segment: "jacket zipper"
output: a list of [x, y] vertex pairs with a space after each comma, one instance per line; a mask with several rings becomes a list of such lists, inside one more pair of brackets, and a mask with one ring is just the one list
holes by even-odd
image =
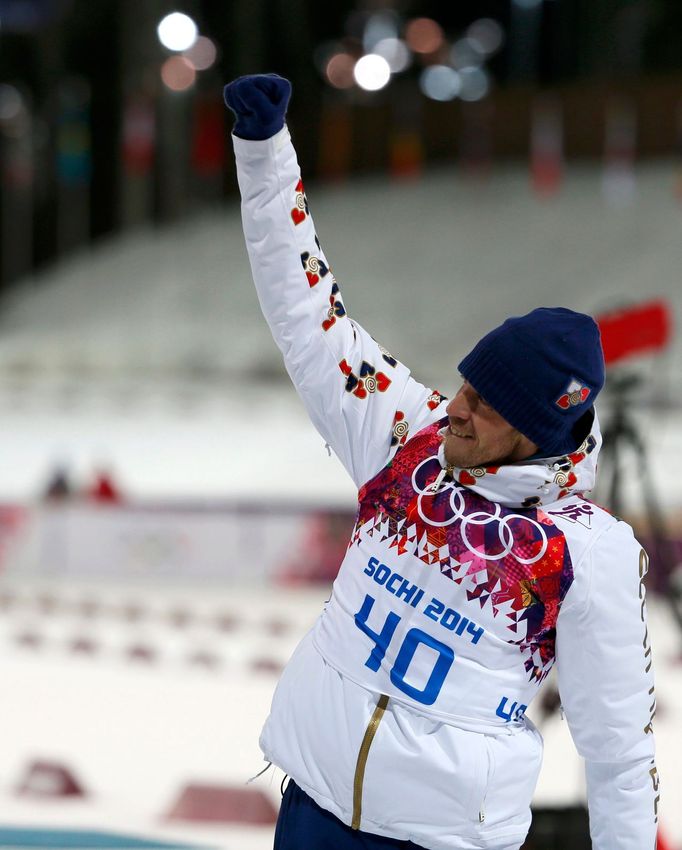
[[351, 828], [355, 830], [360, 830], [362, 808], [362, 794], [365, 770], [369, 752], [375, 735], [388, 703], [389, 697], [385, 695], [381, 695], [366, 729], [359, 751], [354, 775], [353, 790], [353, 810]]
[[478, 820], [480, 824], [485, 823], [486, 817], [486, 802], [488, 789], [492, 775], [492, 754], [487, 740], [484, 736], [484, 741], [487, 760], [487, 767], [485, 779], [485, 786], [483, 790], [483, 795], [480, 803], [478, 815]]

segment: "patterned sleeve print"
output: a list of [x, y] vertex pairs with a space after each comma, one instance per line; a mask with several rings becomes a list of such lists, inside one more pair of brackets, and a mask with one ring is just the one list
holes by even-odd
[[[440, 396], [410, 378], [409, 370], [371, 337], [358, 323], [350, 319], [336, 278], [318, 237], [293, 147], [285, 130], [263, 144], [234, 139], [242, 201], [242, 217], [252, 271], [261, 306], [289, 372], [316, 428], [347, 468], [358, 486], [378, 471], [407, 439], [412, 423], [433, 421]], [[403, 417], [396, 421], [399, 410]]]

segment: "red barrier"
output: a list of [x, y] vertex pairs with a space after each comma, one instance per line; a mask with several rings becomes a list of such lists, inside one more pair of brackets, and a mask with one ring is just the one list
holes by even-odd
[[65, 764], [43, 760], [39, 760], [30, 764], [24, 777], [17, 788], [17, 793], [22, 796], [34, 796], [46, 798], [85, 796], [85, 790], [72, 771]]
[[200, 784], [190, 784], [185, 787], [167, 815], [168, 820], [176, 820], [267, 825], [275, 824], [277, 818], [277, 811], [271, 800], [260, 790]]
[[127, 648], [125, 653], [128, 660], [149, 663], [155, 663], [158, 659], [158, 654], [155, 648], [145, 644], [133, 644]]
[[268, 657], [260, 657], [252, 660], [249, 666], [250, 672], [259, 673], [273, 674], [278, 676], [282, 673], [284, 668], [283, 664], [275, 659]]

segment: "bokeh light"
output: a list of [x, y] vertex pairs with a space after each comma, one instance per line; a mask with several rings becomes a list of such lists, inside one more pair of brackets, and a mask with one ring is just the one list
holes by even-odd
[[405, 42], [398, 38], [386, 38], [381, 40], [374, 46], [373, 53], [383, 57], [388, 63], [392, 74], [399, 73], [407, 69], [411, 63], [411, 54]]
[[20, 90], [9, 84], [0, 84], [0, 128], [4, 136], [17, 139], [22, 137], [30, 131], [31, 118], [27, 103], [24, 96]]
[[459, 75], [461, 86], [459, 96], [463, 101], [472, 102], [480, 100], [488, 95], [490, 88], [490, 84], [489, 77], [485, 70], [479, 67], [467, 67], [460, 69]]
[[23, 99], [18, 89], [9, 84], [0, 84], [0, 122], [10, 122], [17, 118], [21, 115], [23, 108]]
[[202, 71], [212, 67], [216, 60], [217, 56], [217, 48], [213, 41], [209, 38], [201, 35], [190, 48], [184, 52], [184, 56], [194, 67], [197, 71]]
[[497, 52], [504, 42], [504, 32], [500, 24], [492, 18], [483, 18], [473, 22], [467, 30], [466, 36], [483, 55], [490, 56]]
[[424, 95], [434, 100], [443, 102], [452, 100], [459, 94], [461, 86], [460, 76], [456, 70], [446, 65], [431, 65], [422, 71], [419, 81], [420, 88]]
[[543, 0], [513, 0], [513, 4], [521, 8], [530, 10], [535, 9], [542, 5]]
[[367, 53], [371, 53], [376, 52], [374, 48], [378, 42], [387, 39], [394, 39], [398, 37], [400, 21], [396, 13], [389, 11], [382, 11], [369, 16], [365, 24], [362, 41], [364, 49]]
[[408, 22], [405, 31], [405, 39], [410, 48], [416, 53], [425, 54], [432, 53], [438, 50], [444, 44], [444, 36], [442, 28], [435, 20], [428, 18], [416, 18]]
[[162, 19], [157, 28], [157, 35], [162, 45], [169, 50], [177, 52], [188, 50], [197, 41], [198, 31], [195, 22], [186, 14], [179, 12], [174, 12], [167, 15]]
[[459, 39], [455, 42], [450, 50], [450, 61], [455, 69], [461, 69], [467, 67], [475, 67], [481, 64], [484, 60], [484, 55], [478, 47], [476, 41], [468, 37]]
[[354, 71], [356, 60], [351, 54], [344, 52], [338, 52], [331, 56], [328, 60], [324, 71], [325, 77], [329, 84], [335, 88], [340, 89], [348, 89], [354, 86]]
[[173, 91], [178, 92], [184, 91], [188, 89], [194, 84], [196, 77], [196, 71], [191, 62], [184, 57], [180, 56], [171, 56], [163, 64], [161, 70], [161, 78], [166, 87]]
[[367, 54], [359, 59], [355, 64], [354, 71], [354, 77], [356, 82], [359, 87], [367, 91], [377, 91], [385, 87], [390, 80], [391, 72], [389, 64], [385, 58], [376, 54]]

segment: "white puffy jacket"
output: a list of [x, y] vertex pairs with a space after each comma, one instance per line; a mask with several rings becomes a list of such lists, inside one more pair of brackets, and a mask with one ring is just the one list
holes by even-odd
[[431, 850], [518, 847], [530, 824], [530, 803], [541, 763], [542, 739], [524, 713], [556, 661], [562, 703], [578, 752], [585, 759], [592, 839], [595, 850], [654, 850], [658, 788], [651, 723], [655, 704], [643, 585], [648, 560], [629, 528], [583, 497], [592, 487], [601, 438], [597, 426], [573, 455], [484, 469], [446, 470], [438, 432], [446, 423], [444, 397], [416, 382], [402, 365], [347, 316], [337, 284], [316, 236], [288, 129], [265, 141], [234, 140], [247, 246], [262, 309], [312, 421], [341, 460], [360, 490], [357, 522], [329, 603], [290, 661], [278, 685], [260, 743], [266, 758], [281, 767], [319, 804], [353, 827], [413, 842]]

